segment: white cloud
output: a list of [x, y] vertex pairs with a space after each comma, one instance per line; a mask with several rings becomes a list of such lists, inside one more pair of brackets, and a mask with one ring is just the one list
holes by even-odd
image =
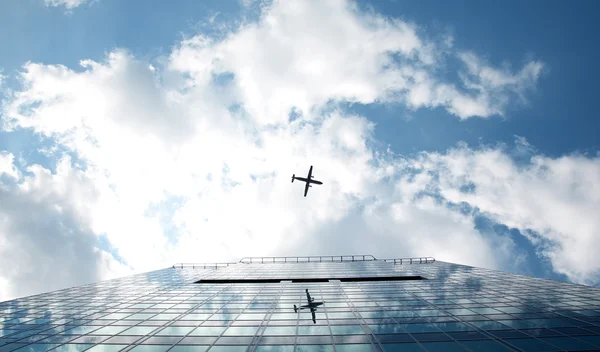
[[521, 102], [526, 103], [525, 91], [533, 89], [544, 68], [544, 64], [539, 61], [530, 61], [517, 73], [513, 73], [507, 68], [501, 70], [488, 65], [473, 52], [459, 52], [457, 57], [466, 65], [467, 71], [461, 75], [462, 82], [466, 88], [477, 93], [475, 100], [459, 96], [451, 100], [449, 111], [464, 119], [473, 116], [480, 116], [485, 117], [493, 115], [502, 115], [505, 108], [511, 100], [511, 95], [517, 95]]
[[[579, 283], [596, 284], [600, 281], [600, 259], [596, 254], [596, 244], [600, 238], [600, 222], [597, 215], [600, 203], [600, 157], [587, 157], [579, 155], [570, 155], [557, 158], [551, 158], [538, 155], [532, 157], [529, 164], [520, 167], [506, 152], [500, 149], [469, 150], [463, 146], [443, 154], [424, 154], [420, 161], [422, 169], [438, 173], [439, 182], [434, 184], [445, 199], [455, 203], [464, 202], [478, 209], [492, 219], [509, 227], [518, 229], [532, 241], [542, 255], [549, 258], [554, 270]], [[522, 138], [518, 139], [518, 149], [529, 144]], [[472, 187], [472, 191], [461, 191], [461, 187]]]
[[329, 101], [341, 101], [362, 103], [387, 102], [406, 102], [410, 108], [443, 107], [461, 119], [502, 115], [513, 93], [523, 94], [525, 88], [534, 86], [544, 65], [540, 62], [530, 62], [517, 74], [484, 65], [478, 57], [471, 53], [457, 53], [467, 68], [463, 82], [467, 90], [436, 78], [437, 61], [444, 59], [437, 52], [451, 51], [451, 39], [438, 44], [420, 38], [417, 27], [406, 22], [360, 11], [354, 3], [345, 1], [276, 1], [267, 8], [259, 22], [245, 25], [233, 32], [224, 40], [218, 42], [201, 34], [183, 41], [171, 56], [171, 68], [190, 74], [197, 84], [206, 84], [211, 78], [210, 74], [233, 73], [237, 91], [236, 97], [256, 121], [262, 124], [286, 122], [291, 108], [307, 114], [313, 108]]
[[[28, 175], [24, 176], [16, 183], [0, 184], [0, 269], [0, 301], [26, 295], [50, 291], [70, 286], [88, 283], [125, 274], [129, 272], [110, 255], [97, 247], [96, 237], [89, 227], [91, 205], [98, 196], [97, 191], [84, 172], [72, 169], [70, 159], [63, 159], [58, 163], [56, 174], [38, 165], [31, 165], [26, 170]], [[14, 171], [15, 165], [9, 166]]]
[[[115, 262], [104, 264], [108, 255], [93, 249], [95, 236], [105, 235], [118, 253], [135, 272], [149, 270], [179, 262], [227, 261], [254, 255], [295, 254], [306, 249], [356, 252], [368, 249], [383, 256], [433, 256], [460, 263], [497, 268], [504, 267], [514, 245], [509, 238], [477, 232], [471, 215], [448, 208], [446, 201], [418, 195], [433, 182], [425, 175], [410, 177], [404, 172], [414, 166], [414, 160], [395, 160], [371, 147], [373, 124], [361, 116], [351, 115], [336, 107], [335, 102], [404, 102], [412, 108], [441, 106], [462, 118], [501, 113], [505, 105], [485, 99], [490, 87], [506, 92], [524, 85], [472, 71], [482, 88], [473, 93], [436, 78], [439, 47], [420, 38], [415, 26], [398, 20], [361, 12], [352, 2], [285, 1], [266, 6], [260, 22], [243, 25], [221, 40], [198, 35], [177, 44], [165, 66], [152, 65], [121, 50], [112, 51], [104, 62], [83, 60], [79, 71], [62, 66], [26, 63], [20, 77], [24, 86], [6, 101], [3, 117], [7, 129], [27, 128], [57, 142], [81, 161], [77, 163], [60, 162], [55, 175], [40, 166], [29, 166], [33, 175], [17, 180], [18, 188], [8, 190], [5, 196], [20, 204], [22, 212], [4, 212], [4, 234], [17, 233], [20, 240], [0, 245], [0, 251], [17, 244], [36, 252], [40, 225], [27, 226], [22, 216], [37, 210], [53, 237], [77, 236], [87, 260], [72, 251], [60, 262], [22, 260], [29, 266], [66, 267], [92, 259], [88, 271], [73, 273], [73, 278], [101, 277]], [[312, 188], [307, 198], [302, 198], [302, 186], [290, 183], [291, 173], [303, 174], [311, 163], [324, 186]], [[31, 283], [34, 270], [7, 277], [14, 294], [23, 293], [13, 288], [41, 289]], [[10, 261], [0, 262], [0, 273], [10, 268]], [[11, 165], [2, 169], [6, 174], [16, 174]], [[299, 117], [290, 121], [292, 108]], [[371, 236], [367, 245], [363, 236]], [[60, 215], [68, 220], [54, 220]]]
[[72, 9], [77, 7], [87, 2], [89, 0], [44, 0], [45, 5], [51, 7], [56, 7], [63, 6], [67, 9]]
[[14, 166], [14, 156], [10, 153], [4, 151], [0, 151], [0, 176], [5, 175], [16, 180], [19, 179], [19, 173], [18, 169]]

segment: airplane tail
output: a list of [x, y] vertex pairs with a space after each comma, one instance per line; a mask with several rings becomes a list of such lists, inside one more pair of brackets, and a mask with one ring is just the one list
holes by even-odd
[[293, 174], [292, 179], [291, 183], [292, 182], [293, 183], [295, 179], [295, 174]]
[[296, 305], [294, 305], [294, 311], [297, 312], [298, 310]]

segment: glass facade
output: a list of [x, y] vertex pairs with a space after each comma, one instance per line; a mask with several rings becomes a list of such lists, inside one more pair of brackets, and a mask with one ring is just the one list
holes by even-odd
[[[427, 258], [395, 260], [377, 260], [370, 256], [281, 258], [244, 258], [239, 263], [217, 264], [179, 264], [167, 269], [28, 297], [0, 303], [0, 351], [132, 351], [171, 352], [204, 351], [218, 352], [263, 351], [549, 351], [600, 350], [600, 289], [437, 261]], [[307, 291], [313, 301], [308, 302]]]

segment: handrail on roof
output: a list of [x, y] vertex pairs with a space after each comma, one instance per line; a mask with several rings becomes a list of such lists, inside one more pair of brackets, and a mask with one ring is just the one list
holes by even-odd
[[228, 263], [177, 263], [172, 266], [174, 268], [188, 268], [209, 269], [217, 269], [220, 267], [226, 267], [230, 265], [236, 264], [238, 264], [234, 262], [230, 262]]
[[286, 257], [245, 257], [240, 260], [240, 263], [250, 264], [251, 263], [289, 263], [312, 262], [336, 262], [373, 261], [377, 260], [374, 256], [370, 255], [343, 255], [341, 256], [308, 256]]
[[399, 264], [429, 264], [435, 262], [435, 258], [431, 257], [414, 257], [412, 258], [401, 258], [385, 259], [381, 259], [382, 261], [387, 262], [392, 262], [394, 265]]
[[[377, 259], [371, 255], [343, 255], [341, 256], [313, 256], [291, 257], [243, 257], [238, 263], [251, 264], [259, 263], [263, 264], [274, 263], [300, 263], [333, 262], [350, 262], [373, 261], [381, 261], [396, 264], [430, 264], [435, 262], [435, 258], [431, 257], [417, 257], [382, 259]], [[220, 267], [226, 267], [231, 265], [238, 264], [234, 262], [230, 262], [226, 263], [178, 263], [173, 265], [173, 268], [187, 268], [210, 269], [217, 269]]]

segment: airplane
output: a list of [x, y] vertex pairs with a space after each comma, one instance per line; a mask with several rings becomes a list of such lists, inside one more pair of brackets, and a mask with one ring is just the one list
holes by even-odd
[[293, 173], [292, 180], [292, 184], [295, 180], [299, 180], [305, 182], [306, 182], [305, 190], [304, 193], [304, 197], [306, 197], [309, 187], [313, 187], [309, 184], [317, 184], [321, 185], [322, 183], [321, 181], [313, 180], [314, 176], [312, 176], [312, 171], [313, 167], [311, 164], [307, 178], [297, 177]]
[[318, 306], [323, 304], [325, 302], [314, 302], [314, 298], [311, 298], [310, 294], [309, 293], [307, 288], [306, 292], [308, 304], [300, 307], [298, 308], [295, 304], [294, 307], [294, 311], [297, 312], [300, 310], [309, 308], [311, 312], [312, 316], [313, 323], [316, 324], [316, 317], [315, 313], [317, 309]]

